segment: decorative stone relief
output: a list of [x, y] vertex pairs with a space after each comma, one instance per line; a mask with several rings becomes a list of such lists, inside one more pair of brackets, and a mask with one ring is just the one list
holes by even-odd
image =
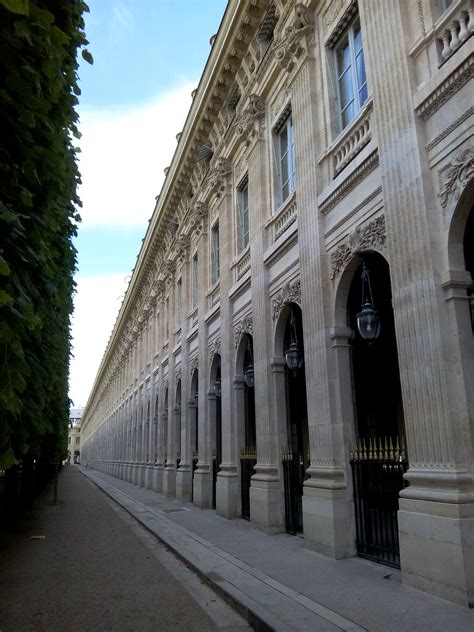
[[198, 366], [199, 360], [198, 355], [194, 355], [189, 361], [190, 373], [192, 376], [193, 371], [198, 368]]
[[440, 192], [438, 195], [441, 201], [441, 205], [444, 209], [451, 197], [455, 200], [459, 199], [462, 192], [467, 185], [474, 177], [474, 150], [470, 148], [461, 153], [457, 158], [440, 172]]
[[276, 320], [279, 316], [284, 307], [290, 303], [294, 303], [301, 304], [301, 284], [300, 279], [297, 279], [292, 282], [288, 282], [280, 291], [272, 301], [273, 313], [273, 320]]
[[263, 130], [262, 120], [264, 120], [265, 112], [265, 99], [255, 94], [251, 94], [249, 98], [249, 103], [247, 108], [243, 112], [235, 124], [235, 128], [237, 135], [244, 139], [247, 146], [261, 134]]
[[314, 27], [314, 16], [313, 12], [302, 4], [298, 3], [294, 9], [294, 15], [292, 23], [274, 44], [273, 49], [275, 61], [290, 73], [314, 43], [313, 39]]
[[176, 368], [175, 373], [176, 383], [178, 383], [181, 379], [181, 367], [177, 367], [179, 368]]
[[209, 355], [211, 362], [215, 355], [220, 355], [221, 353], [221, 342], [220, 337], [218, 337], [210, 341], [208, 347]]
[[242, 337], [245, 334], [253, 335], [253, 320], [252, 316], [248, 315], [243, 318], [235, 327], [234, 333], [235, 345], [236, 349], [239, 345]]
[[330, 277], [333, 282], [336, 278], [358, 251], [375, 249], [379, 251], [384, 249], [386, 245], [386, 232], [385, 219], [384, 215], [380, 215], [371, 222], [362, 226], [357, 226], [355, 230], [350, 234], [348, 240], [340, 244], [331, 255], [331, 271]]
[[166, 376], [162, 378], [162, 385], [163, 389], [167, 389], [169, 384], [168, 377], [169, 376]]
[[207, 179], [207, 183], [212, 192], [216, 194], [219, 197], [224, 194], [228, 178], [231, 173], [231, 165], [230, 161], [224, 158], [218, 158], [218, 159], [215, 165]]

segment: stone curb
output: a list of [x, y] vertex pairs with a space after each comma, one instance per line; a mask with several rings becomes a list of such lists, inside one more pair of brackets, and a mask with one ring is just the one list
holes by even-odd
[[94, 474], [81, 468], [81, 473], [124, 509], [164, 544], [225, 601], [239, 613], [257, 632], [287, 632], [295, 629], [273, 613], [266, 607], [248, 595], [242, 588], [254, 588], [258, 591], [265, 591], [266, 595], [286, 605], [286, 609], [290, 612], [294, 610], [294, 618], [298, 620], [298, 613], [306, 619], [310, 616], [314, 618], [315, 630], [329, 629], [328, 626], [347, 632], [364, 632], [364, 628], [320, 604], [298, 593], [254, 568], [226, 553], [214, 545], [167, 518], [160, 510], [156, 511], [147, 507], [124, 492], [98, 478]]

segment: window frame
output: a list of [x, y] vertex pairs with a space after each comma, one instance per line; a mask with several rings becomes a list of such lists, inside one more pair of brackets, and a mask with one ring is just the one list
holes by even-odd
[[215, 284], [219, 281], [220, 277], [220, 245], [219, 224], [219, 220], [216, 220], [211, 228], [211, 285]]
[[[357, 12], [348, 25], [337, 39], [332, 47], [334, 76], [335, 80], [338, 126], [340, 132], [347, 128], [357, 116], [367, 102], [369, 97], [368, 92], [368, 85], [365, 60], [364, 48], [360, 18]], [[342, 99], [341, 84], [341, 78], [348, 73], [350, 73], [351, 98], [343, 107]], [[349, 65], [341, 70], [339, 62], [339, 51], [343, 50], [347, 47], [349, 51]], [[357, 60], [359, 55], [362, 55], [364, 77], [364, 81], [359, 84]], [[344, 115], [353, 103], [353, 115], [344, 123]], [[356, 40], [355, 35], [357, 29], [360, 34], [361, 42], [360, 50], [356, 50]], [[365, 97], [361, 98], [361, 93], [365, 93]]]
[[247, 247], [250, 241], [250, 225], [249, 206], [248, 183], [248, 172], [241, 180], [238, 185], [236, 190], [237, 206], [237, 240], [238, 254], [242, 253]]
[[[277, 179], [277, 207], [283, 205], [291, 196], [296, 189], [297, 178], [296, 169], [295, 148], [294, 129], [291, 108], [289, 108], [288, 112], [281, 122], [274, 128], [273, 135], [273, 145]], [[286, 134], [286, 148], [282, 152], [282, 139], [285, 132]], [[286, 173], [284, 175], [282, 166], [286, 157], [287, 161]], [[287, 185], [288, 189], [286, 195], [283, 191]]]

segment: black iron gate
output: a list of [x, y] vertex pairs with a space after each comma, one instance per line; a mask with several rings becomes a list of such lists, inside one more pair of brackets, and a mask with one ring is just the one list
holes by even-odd
[[282, 458], [284, 481], [285, 503], [285, 514], [286, 532], [294, 535], [298, 532], [303, 531], [303, 513], [302, 509], [303, 485], [305, 478], [305, 472], [306, 468], [303, 456], [304, 455], [288, 451], [283, 453]]
[[406, 485], [403, 475], [409, 467], [403, 443], [400, 447], [398, 440], [373, 438], [365, 440], [359, 440], [357, 448], [350, 453], [353, 478], [356, 526], [356, 543], [358, 555], [363, 557], [398, 568], [400, 567], [398, 528], [397, 516], [399, 493]]
[[194, 474], [197, 468], [198, 460], [198, 455], [197, 453], [193, 453], [192, 462], [192, 476], [191, 503], [194, 499]]
[[250, 520], [250, 494], [251, 478], [254, 473], [254, 468], [257, 462], [255, 447], [246, 447], [241, 452], [241, 457], [240, 461], [241, 465], [241, 514], [244, 519]]

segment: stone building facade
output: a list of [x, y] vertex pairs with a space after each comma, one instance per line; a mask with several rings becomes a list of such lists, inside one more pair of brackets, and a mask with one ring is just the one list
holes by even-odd
[[465, 605], [474, 602], [474, 495], [473, 484], [474, 348], [471, 291], [474, 272], [474, 167], [472, 87], [474, 8], [471, 0], [304, 0], [230, 0], [212, 48], [159, 197], [125, 297], [82, 420], [82, 463], [231, 518], [242, 516], [267, 533], [303, 531], [306, 547], [337, 559], [358, 554], [401, 568], [403, 582]]

